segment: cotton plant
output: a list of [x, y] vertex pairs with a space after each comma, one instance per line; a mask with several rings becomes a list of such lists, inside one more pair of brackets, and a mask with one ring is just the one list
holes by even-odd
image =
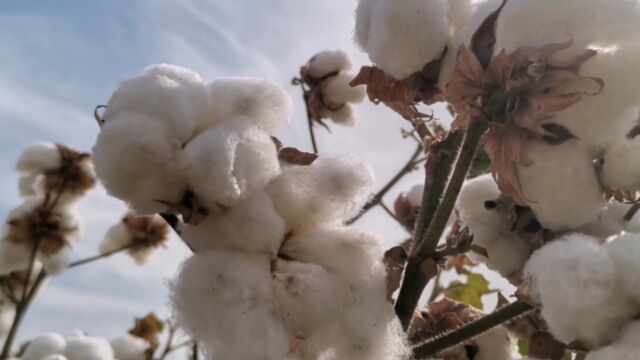
[[120, 222], [114, 225], [108, 230], [99, 246], [99, 252], [102, 254], [107, 254], [127, 249], [126, 250], [138, 265], [144, 265], [148, 259], [156, 250], [164, 245], [168, 239], [170, 232], [170, 227], [164, 219], [158, 215], [142, 216], [137, 216], [133, 214], [126, 214]]

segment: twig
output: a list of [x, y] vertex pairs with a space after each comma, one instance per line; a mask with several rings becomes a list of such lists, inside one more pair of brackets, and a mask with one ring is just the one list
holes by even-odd
[[308, 126], [310, 139], [312, 144], [312, 148], [314, 153], [318, 154], [318, 148], [315, 135], [314, 128], [313, 116], [310, 110], [308, 102], [309, 100], [309, 92], [303, 88], [305, 86], [301, 86], [303, 90], [303, 99], [305, 104], [307, 115]]
[[83, 259], [73, 262], [68, 265], [68, 268], [73, 268], [91, 263], [96, 261], [102, 259], [109, 257], [113, 255], [129, 249], [134, 245], [132, 243], [125, 246], [103, 253]]
[[382, 209], [392, 218], [396, 221], [406, 229], [406, 227], [403, 223], [391, 209], [382, 201], [379, 204]]
[[369, 202], [367, 202], [356, 216], [346, 222], [346, 225], [351, 225], [357, 221], [365, 214], [371, 209], [379, 204], [387, 193], [389, 191], [405, 176], [409, 173], [413, 171], [415, 168], [414, 162], [423, 151], [423, 146], [419, 144], [409, 160], [400, 170], [379, 192], [375, 194]]
[[194, 341], [192, 348], [192, 360], [199, 360], [199, 352], [198, 345], [197, 341]]
[[456, 345], [479, 335], [501, 324], [535, 309], [531, 305], [517, 301], [502, 308], [478, 320], [468, 324], [443, 336], [427, 342], [414, 348], [413, 350], [415, 359], [422, 359], [431, 356]]
[[[423, 196], [423, 207], [414, 236], [415, 242], [409, 258], [395, 308], [405, 330], [408, 328], [419, 299], [431, 276], [423, 272], [421, 266], [424, 261], [430, 258], [435, 254], [437, 245], [449, 219], [461, 188], [471, 165], [482, 136], [488, 127], [487, 122], [483, 119], [474, 119], [468, 127], [453, 171], [441, 201], [438, 201], [448, 174], [447, 166], [437, 170], [446, 173], [431, 182], [428, 173], [424, 189], [429, 189]], [[455, 134], [454, 139], [444, 148], [448, 152], [457, 143]], [[440, 154], [447, 160], [438, 165], [448, 165], [451, 156], [445, 152]], [[435, 170], [430, 174], [435, 176]]]
[[166, 358], [166, 356], [174, 350], [173, 341], [175, 335], [176, 329], [170, 321], [168, 321], [168, 336], [166, 344], [164, 351], [160, 354], [159, 360], [162, 360]]

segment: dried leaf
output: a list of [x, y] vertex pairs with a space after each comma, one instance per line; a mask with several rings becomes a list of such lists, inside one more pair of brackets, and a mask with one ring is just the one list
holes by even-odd
[[531, 337], [529, 341], [529, 356], [536, 358], [554, 360], [562, 360], [565, 354], [566, 346], [553, 338], [553, 336], [547, 332], [536, 332]]
[[499, 8], [490, 14], [482, 23], [472, 36], [470, 43], [470, 47], [475, 55], [483, 66], [483, 68], [487, 68], [491, 60], [494, 50], [496, 39], [496, 27], [498, 18], [502, 10], [508, 1], [509, 0], [503, 0], [503, 1]]
[[279, 150], [278, 155], [279, 159], [293, 165], [309, 166], [318, 158], [318, 154], [312, 153], [304, 152], [292, 147], [284, 147]]
[[391, 302], [393, 293], [399, 288], [402, 276], [408, 256], [406, 251], [403, 246], [396, 246], [386, 251], [383, 260], [387, 275], [387, 299]]

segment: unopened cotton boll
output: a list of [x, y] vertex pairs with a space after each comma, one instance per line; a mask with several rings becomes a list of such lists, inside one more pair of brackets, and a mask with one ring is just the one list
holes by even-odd
[[344, 156], [322, 156], [317, 159], [309, 166], [299, 166], [286, 168], [282, 174], [269, 184], [268, 191], [273, 199], [277, 211], [285, 220], [288, 230], [298, 230], [315, 227], [324, 224], [337, 224], [356, 214], [369, 197], [374, 180], [372, 169], [351, 155]]
[[348, 84], [353, 79], [354, 75], [350, 73], [340, 73], [328, 79], [323, 83], [322, 88], [323, 100], [328, 104], [332, 106], [339, 106], [343, 104], [350, 103], [356, 104], [362, 102], [367, 94], [364, 86], [359, 86], [353, 87]]
[[268, 255], [275, 256], [285, 236], [285, 225], [284, 221], [275, 210], [273, 202], [267, 193], [259, 190], [256, 194], [240, 202], [231, 208], [221, 213], [211, 214], [196, 226], [185, 224], [180, 226], [180, 233], [185, 240], [196, 252], [216, 249], [242, 251], [258, 252]]
[[52, 143], [37, 143], [26, 148], [22, 153], [17, 163], [16, 168], [20, 173], [27, 174], [39, 174], [58, 168], [61, 164], [62, 158], [57, 146]]
[[315, 78], [321, 78], [331, 74], [349, 71], [352, 67], [352, 61], [350, 57], [346, 52], [339, 50], [332, 51], [330, 50], [326, 50], [315, 55], [309, 62], [309, 68], [308, 66], [309, 75]]
[[397, 79], [404, 79], [413, 73], [421, 70], [427, 64], [441, 55], [448, 40], [449, 25], [447, 16], [448, 4], [447, 0], [409, 0], [400, 2], [393, 0], [379, 0], [375, 2], [361, 1], [362, 9], [356, 10], [356, 38], [361, 48], [367, 52], [371, 60], [379, 67], [389, 74]]
[[37, 337], [32, 340], [27, 347], [22, 356], [22, 360], [41, 360], [50, 355], [60, 354], [64, 353], [66, 346], [66, 340], [62, 335], [54, 333], [50, 333], [48, 334], [44, 334]]
[[570, 343], [577, 340], [590, 347], [601, 345], [615, 339], [621, 326], [637, 314], [638, 306], [633, 304], [620, 285], [616, 265], [607, 252], [599, 244], [597, 239], [581, 234], [571, 234], [547, 244], [532, 255], [525, 268], [525, 277], [532, 282], [531, 298], [541, 303], [542, 309], [541, 314], [549, 326], [550, 332], [557, 339], [565, 343]]
[[210, 358], [249, 360], [255, 359], [278, 360], [286, 358], [293, 336], [288, 334], [277, 314], [273, 302], [273, 294], [271, 286], [271, 256], [252, 253], [217, 251], [196, 253], [184, 263], [173, 285], [173, 303], [177, 323], [201, 343]]
[[182, 153], [181, 162], [191, 190], [195, 193], [196, 197], [211, 211], [221, 206], [232, 206], [242, 199], [246, 198], [263, 187], [281, 171], [276, 149], [270, 137], [260, 130], [252, 126], [251, 120], [244, 118], [235, 118], [225, 124], [209, 130], [201, 134], [188, 144]]
[[607, 148], [604, 154], [604, 162], [601, 175], [603, 184], [610, 188], [619, 189], [629, 191], [635, 191], [640, 189], [640, 160], [637, 155], [640, 151], [640, 140], [625, 140], [621, 142], [613, 144]]
[[[132, 113], [142, 114], [160, 123], [167, 128], [180, 143], [185, 143], [192, 137], [196, 128], [202, 124], [208, 112], [209, 106], [206, 86], [198, 74], [186, 68], [167, 64], [151, 65], [140, 75], [122, 82], [109, 101], [104, 116], [105, 124], [125, 120]], [[134, 137], [142, 134], [135, 133]]]
[[624, 234], [607, 243], [605, 247], [618, 273], [618, 281], [622, 286], [625, 294], [632, 297], [636, 303], [640, 306], [640, 280], [637, 275], [640, 270], [640, 235], [634, 234]]
[[182, 146], [181, 140], [163, 123], [151, 117], [134, 113], [123, 113], [103, 126], [93, 150], [93, 156], [96, 173], [110, 194], [130, 204], [133, 209], [142, 214], [151, 214], [168, 210], [162, 202], [179, 203], [186, 189], [186, 184], [178, 167], [178, 155]]
[[289, 121], [293, 113], [293, 104], [291, 98], [281, 87], [266, 79], [242, 78], [222, 78], [214, 81], [208, 85], [211, 108], [206, 124], [207, 128], [222, 122], [232, 121], [236, 118], [241, 117], [245, 118], [268, 134], [272, 134]]
[[149, 344], [144, 339], [127, 334], [116, 338], [111, 341], [110, 344], [113, 350], [115, 358], [119, 360], [147, 360], [146, 352], [149, 348]]
[[600, 210], [605, 203], [604, 194], [601, 188], [593, 161], [593, 157], [587, 147], [578, 140], [574, 139], [558, 145], [552, 145], [539, 141], [532, 140], [525, 143], [523, 152], [525, 163], [518, 166], [518, 175], [527, 204], [531, 207], [538, 220], [544, 227], [554, 231], [560, 231], [577, 228], [595, 220]]
[[84, 337], [70, 337], [66, 338], [67, 344], [64, 355], [70, 360], [85, 360], [89, 359], [96, 360], [114, 360], [114, 355], [111, 346], [107, 340], [96, 337], [82, 336]]

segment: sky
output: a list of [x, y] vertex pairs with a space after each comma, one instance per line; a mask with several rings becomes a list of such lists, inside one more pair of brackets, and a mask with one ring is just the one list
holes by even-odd
[[[152, 63], [170, 63], [187, 67], [199, 72], [206, 81], [225, 76], [247, 76], [269, 78], [284, 87], [294, 99], [295, 114], [291, 124], [276, 135], [287, 145], [310, 151], [304, 107], [299, 89], [290, 85], [290, 81], [313, 54], [323, 50], [343, 49], [352, 55], [357, 68], [371, 61], [352, 44], [355, 0], [118, 0], [102, 1], [38, 0], [34, 1], [0, 1], [0, 159], [0, 216], [5, 217], [9, 211], [20, 203], [17, 191], [17, 175], [13, 169], [21, 149], [36, 141], [60, 142], [90, 152], [99, 130], [93, 118], [94, 106], [106, 103], [120, 80], [133, 76]], [[133, 317], [153, 311], [168, 317], [168, 288], [171, 278], [188, 252], [178, 239], [172, 239], [168, 247], [155, 255], [146, 267], [138, 267], [124, 254], [103, 261], [68, 271], [50, 280], [27, 317], [20, 338], [27, 339], [39, 333], [52, 331], [64, 333], [80, 329], [94, 335], [113, 337], [123, 333], [131, 326]], [[358, 123], [354, 128], [331, 126], [331, 133], [317, 128], [320, 152], [354, 153], [372, 165], [380, 187], [401, 168], [413, 151], [416, 143], [402, 138], [401, 129], [409, 125], [386, 108], [368, 103], [360, 107]], [[73, 257], [80, 258], [93, 255], [107, 228], [118, 221], [126, 207], [99, 188], [83, 204], [86, 232]], [[377, 233], [390, 246], [406, 239], [407, 234], [379, 209], [374, 209], [356, 225]], [[416, 172], [406, 177], [385, 199], [391, 204], [399, 192], [421, 182], [421, 174]], [[436, 116], [447, 116], [437, 109]]]

